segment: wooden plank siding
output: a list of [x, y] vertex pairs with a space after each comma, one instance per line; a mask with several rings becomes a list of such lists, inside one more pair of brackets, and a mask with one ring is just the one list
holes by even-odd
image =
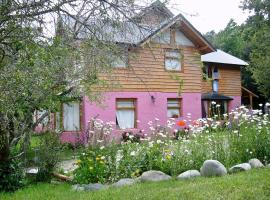
[[[155, 44], [151, 44], [151, 46], [137, 48], [130, 51], [129, 59], [129, 63], [127, 68], [122, 68], [114, 69], [112, 73], [112, 77], [114, 78], [114, 82], [117, 81], [121, 86], [121, 88], [116, 88], [112, 91], [131, 91], [145, 92], [149, 91], [164, 92], [178, 92], [179, 88], [179, 80], [172, 79], [172, 76], [181, 78], [184, 82], [182, 92], [201, 92], [201, 86], [202, 74], [201, 67], [202, 65], [199, 51], [194, 47], [190, 47], [177, 45]], [[183, 71], [165, 71], [165, 50], [169, 48], [170, 49], [179, 49], [182, 55], [183, 60], [182, 65]], [[102, 76], [106, 79], [106, 74]]]
[[[228, 96], [241, 96], [241, 76], [240, 67], [238, 66], [234, 66], [217, 64], [220, 78], [219, 79], [219, 88], [218, 93]], [[202, 83], [202, 93], [212, 92], [212, 82], [203, 80]]]

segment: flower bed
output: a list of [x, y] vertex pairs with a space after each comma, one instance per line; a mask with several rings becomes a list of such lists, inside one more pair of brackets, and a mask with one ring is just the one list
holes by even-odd
[[[137, 177], [143, 172], [149, 170], [159, 170], [170, 175], [175, 176], [189, 169], [199, 169], [204, 161], [208, 159], [213, 159], [218, 160], [228, 167], [237, 163], [241, 163], [255, 157], [267, 164], [270, 160], [270, 122], [268, 115], [264, 115], [259, 111], [250, 111], [243, 107], [241, 107], [227, 116], [223, 116], [222, 122], [217, 118], [200, 119], [193, 122], [186, 126], [187, 122], [176, 122], [180, 127], [176, 130], [173, 120], [169, 120], [165, 128], [158, 124], [158, 120], [149, 123], [151, 133], [145, 135], [138, 140], [132, 140], [133, 135], [128, 133], [129, 141], [125, 137], [125, 141], [120, 144], [109, 143], [104, 141], [106, 137], [99, 138], [99, 143], [88, 148], [80, 157], [77, 163], [79, 167], [74, 171], [74, 181], [77, 183], [93, 183], [97, 182], [104, 183], [109, 183], [114, 182], [122, 178]], [[99, 133], [102, 127], [99, 120]], [[108, 128], [105, 135], [108, 136]]]

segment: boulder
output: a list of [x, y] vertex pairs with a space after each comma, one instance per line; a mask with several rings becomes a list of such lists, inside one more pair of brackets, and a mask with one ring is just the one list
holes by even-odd
[[229, 169], [230, 174], [231, 173], [234, 173], [242, 171], [246, 171], [251, 169], [251, 165], [248, 163], [241, 163], [243, 164], [239, 164], [234, 166]]
[[113, 184], [113, 186], [118, 187], [129, 185], [131, 185], [137, 182], [136, 181], [136, 180], [128, 178], [123, 178], [125, 179], [121, 179], [117, 182]]
[[72, 190], [75, 191], [84, 191], [84, 187], [83, 186], [79, 184], [74, 184], [76, 185], [72, 185]]
[[206, 160], [203, 164], [203, 165], [200, 170], [202, 176], [210, 177], [213, 176], [222, 176], [227, 174], [227, 171], [223, 164], [216, 160]]
[[89, 183], [91, 184], [80, 184], [72, 185], [72, 190], [77, 191], [95, 191], [103, 189], [107, 187], [108, 186], [103, 185], [99, 183], [93, 183], [95, 184]]
[[140, 179], [142, 182], [147, 181], [153, 181], [153, 182], [166, 180], [170, 180], [171, 178], [172, 177], [160, 171], [150, 170], [151, 171], [147, 171], [142, 174], [140, 178]]
[[186, 171], [182, 173], [178, 176], [177, 175], [177, 179], [188, 179], [197, 177], [201, 176], [200, 172], [197, 170], [189, 170], [187, 171]]
[[261, 163], [261, 161], [256, 158], [251, 159], [249, 161], [249, 165], [250, 163], [251, 168], [260, 168], [265, 166]]

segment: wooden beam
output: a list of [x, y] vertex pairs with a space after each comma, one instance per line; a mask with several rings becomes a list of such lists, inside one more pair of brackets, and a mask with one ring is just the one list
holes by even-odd
[[249, 94], [250, 106], [251, 109], [253, 109], [253, 98], [252, 94]]

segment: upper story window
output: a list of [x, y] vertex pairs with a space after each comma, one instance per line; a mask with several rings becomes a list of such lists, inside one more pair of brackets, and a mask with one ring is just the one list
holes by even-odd
[[178, 99], [167, 99], [167, 117], [170, 118], [178, 118], [180, 117], [181, 109], [181, 99], [177, 98]]
[[212, 71], [212, 75], [213, 79], [219, 79], [219, 76], [218, 67], [215, 66]]
[[181, 71], [182, 67], [181, 60], [182, 62], [182, 57], [180, 51], [178, 50], [166, 50], [165, 55], [165, 68], [166, 70], [175, 71]]
[[117, 55], [112, 56], [112, 66], [116, 68], [126, 68], [128, 65], [128, 48], [124, 47], [120, 47], [118, 52], [116, 53]]
[[135, 125], [136, 119], [136, 99], [117, 99], [116, 102], [116, 124], [117, 128], [124, 129], [135, 128], [136, 124]]
[[80, 103], [78, 102], [68, 102], [63, 104], [63, 127], [64, 131], [79, 131], [80, 129]]

